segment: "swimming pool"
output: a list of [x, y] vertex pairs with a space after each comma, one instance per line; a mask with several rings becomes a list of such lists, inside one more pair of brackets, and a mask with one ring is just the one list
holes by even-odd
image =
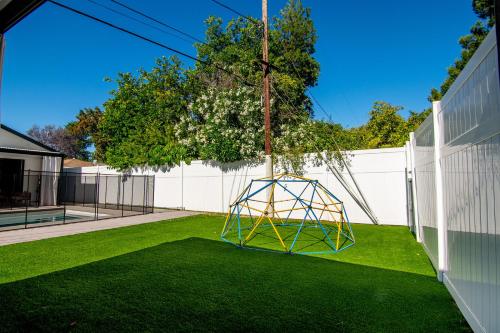
[[25, 225], [30, 225], [48, 223], [52, 222], [75, 221], [79, 219], [82, 220], [86, 220], [93, 219], [94, 215], [86, 214], [85, 213], [81, 214], [67, 211], [66, 215], [63, 209], [56, 210], [30, 211], [27, 212], [0, 213], [0, 228], [3, 227]]

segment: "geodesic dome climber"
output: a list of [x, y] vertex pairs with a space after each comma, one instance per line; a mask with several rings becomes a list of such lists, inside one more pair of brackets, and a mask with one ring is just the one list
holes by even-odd
[[254, 179], [249, 184], [230, 206], [221, 235], [222, 240], [238, 246], [248, 248], [302, 254], [318, 254], [337, 253], [355, 244], [355, 240], [348, 217], [342, 202], [325, 187], [316, 180], [309, 179], [295, 175], [282, 174], [276, 176], [272, 179], [268, 178]]

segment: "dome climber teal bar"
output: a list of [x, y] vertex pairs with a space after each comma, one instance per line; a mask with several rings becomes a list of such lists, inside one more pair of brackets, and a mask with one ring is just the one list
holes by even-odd
[[254, 179], [250, 183], [230, 206], [221, 235], [222, 239], [239, 247], [261, 250], [276, 251], [300, 254], [322, 254], [335, 253], [345, 250], [356, 243], [348, 217], [342, 202], [317, 180], [310, 179], [295, 175], [281, 174], [271, 178]]

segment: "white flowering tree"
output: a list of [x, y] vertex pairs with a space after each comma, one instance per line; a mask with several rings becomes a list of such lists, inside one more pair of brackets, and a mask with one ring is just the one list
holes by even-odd
[[223, 162], [230, 162], [238, 160], [247, 160], [257, 158], [263, 154], [264, 137], [263, 122], [263, 112], [259, 95], [253, 89], [246, 87], [224, 88], [217, 88], [209, 87], [204, 93], [188, 106], [188, 114], [182, 117], [176, 127], [176, 134], [178, 141], [187, 148], [190, 156], [197, 156], [201, 159]]

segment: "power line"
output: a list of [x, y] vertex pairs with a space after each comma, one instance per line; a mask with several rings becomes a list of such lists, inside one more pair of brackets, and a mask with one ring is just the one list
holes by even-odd
[[116, 9], [110, 7], [93, 0], [86, 0], [89, 2], [106, 9], [107, 10], [124, 17], [144, 25], [162, 32], [169, 35], [180, 39], [186, 42], [190, 43], [188, 40], [177, 35], [169, 32], [165, 30], [159, 28], [153, 25], [137, 19], [131, 16], [116, 10]]
[[[259, 28], [261, 28], [263, 23], [255, 19], [248, 15], [246, 15], [235, 9], [217, 0], [211, 0], [211, 1], [220, 6], [244, 18], [248, 21], [249, 21], [255, 25]], [[261, 58], [260, 63], [269, 66], [270, 69], [281, 71], [281, 69], [277, 66], [268, 61], [267, 62], [262, 59]], [[250, 38], [254, 38], [256, 37], [252, 37]]]
[[[368, 204], [366, 199], [348, 165], [343, 156], [343, 154], [334, 137], [332, 137], [334, 143], [340, 156], [340, 160], [347, 170], [349, 175], [350, 176], [359, 195], [359, 198], [356, 194], [356, 191], [348, 184], [342, 175], [335, 166], [332, 167], [326, 160], [323, 156], [321, 151], [318, 146], [315, 142], [313, 144], [320, 158], [324, 161], [327, 166], [337, 179], [363, 211], [367, 214], [374, 224], [378, 224], [378, 220]], [[297, 111], [298, 109], [282, 97], [274, 87], [273, 85], [272, 88], [279, 99]]]
[[217, 0], [210, 0], [214, 3], [236, 14], [259, 26], [260, 27], [262, 23], [259, 21], [249, 16], [245, 15], [237, 10]]
[[205, 42], [198, 38], [192, 35], [172, 26], [153, 17], [129, 6], [119, 1], [115, 0], [110, 0], [114, 3], [135, 13], [139, 15], [149, 19], [159, 24], [185, 36], [200, 43], [205, 44], [207, 44]]
[[327, 112], [319, 102], [309, 90], [308, 93], [309, 95], [313, 101], [320, 109], [330, 121], [331, 122], [332, 122], [331, 117], [331, 115], [327, 113]]
[[47, 0], [48, 2], [72, 12], [88, 18], [130, 35], [165, 49], [189, 59], [202, 63], [206, 65], [211, 66], [239, 79], [246, 85], [255, 87], [256, 85], [247, 81], [246, 79], [239, 75], [230, 71], [225, 68], [188, 54], [144, 36], [127, 29], [121, 27], [109, 22], [84, 12], [63, 4], [53, 0]]
[[[133, 12], [161, 25], [173, 30], [191, 39], [209, 47], [214, 50], [217, 50], [214, 46], [201, 40], [196, 37], [185, 32], [178, 28], [173, 27], [173, 26], [140, 11], [128, 5], [124, 4], [117, 0], [109, 0], [114, 3]], [[245, 45], [242, 47], [246, 50], [251, 51], [250, 46]], [[249, 36], [253, 39], [255, 39], [255, 36]], [[272, 68], [276, 67], [270, 64]], [[261, 64], [264, 61], [260, 60]], [[257, 59], [255, 62], [258, 63]], [[144, 22], [140, 22], [144, 24]], [[176, 36], [180, 38], [182, 37]], [[92, 1], [94, 0], [87, 0]]]

